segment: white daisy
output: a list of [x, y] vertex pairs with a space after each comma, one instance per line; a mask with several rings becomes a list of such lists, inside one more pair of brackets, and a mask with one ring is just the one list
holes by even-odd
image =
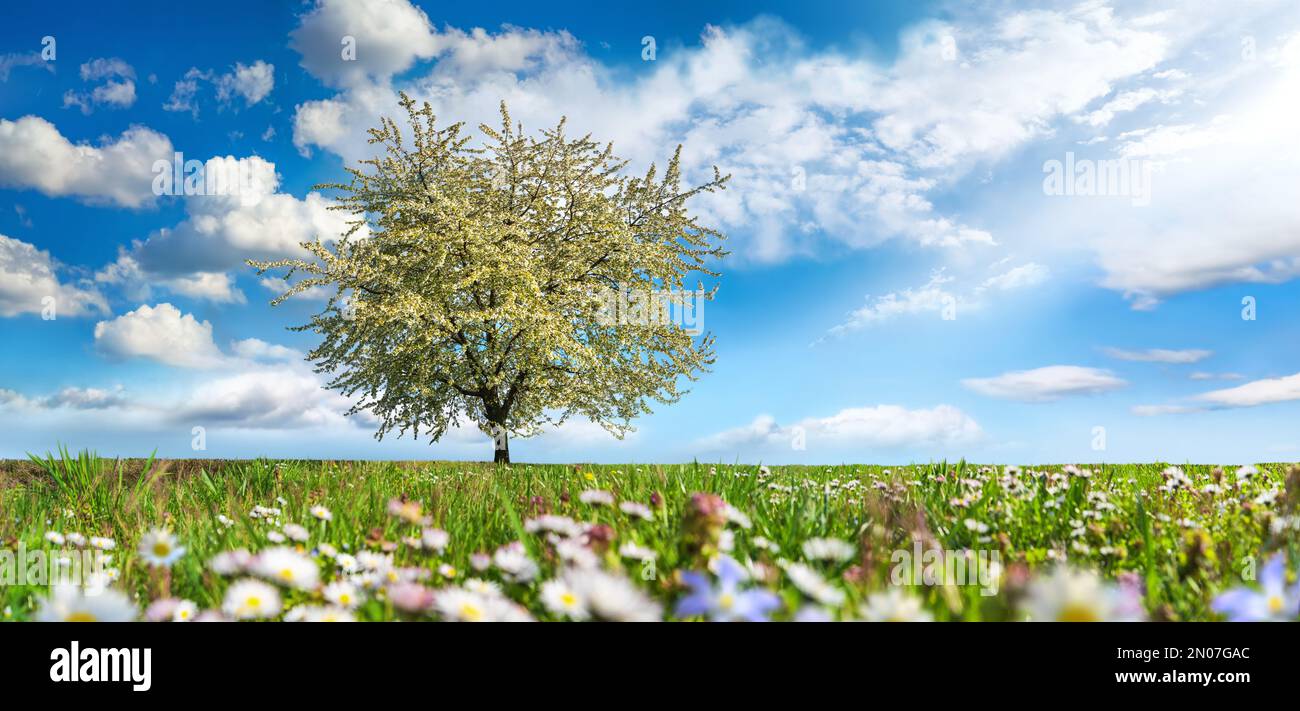
[[193, 620], [199, 612], [197, 605], [193, 601], [187, 600], [181, 600], [175, 606], [172, 616], [172, 620], [176, 622], [185, 622]]
[[627, 515], [644, 520], [653, 520], [654, 515], [651, 509], [644, 504], [632, 501], [625, 501], [619, 504], [620, 510]]
[[450, 540], [450, 535], [444, 530], [432, 528], [428, 528], [423, 530], [420, 541], [421, 545], [426, 549], [441, 553], [445, 550]]
[[253, 572], [260, 577], [279, 584], [303, 590], [312, 590], [317, 586], [319, 579], [319, 568], [311, 558], [285, 547], [277, 547], [261, 551], [256, 557], [251, 567]]
[[47, 531], [44, 535], [44, 540], [57, 546], [61, 546], [65, 544], [65, 536], [59, 532], [55, 531]]
[[332, 521], [332, 513], [329, 509], [322, 505], [311, 506], [310, 513], [316, 519], [324, 521]]
[[145, 563], [153, 567], [170, 567], [185, 554], [185, 548], [178, 545], [178, 540], [166, 529], [152, 529], [141, 538], [138, 549], [139, 554]]
[[35, 620], [45, 622], [126, 622], [135, 620], [138, 612], [135, 606], [125, 594], [113, 589], [104, 589], [89, 595], [76, 585], [56, 585], [52, 590], [50, 596], [42, 599]]
[[835, 606], [842, 604], [845, 598], [845, 593], [828, 582], [815, 570], [805, 564], [784, 561], [780, 564], [793, 585], [803, 593], [814, 600], [824, 605]]
[[323, 592], [324, 598], [338, 607], [349, 609], [355, 609], [361, 602], [361, 597], [355, 586], [345, 581], [336, 581], [326, 586]]
[[272, 586], [262, 581], [251, 579], [243, 579], [231, 585], [227, 590], [223, 605], [223, 609], [226, 614], [237, 619], [256, 619], [273, 617], [281, 611], [282, 604], [279, 592]]
[[615, 498], [610, 492], [602, 490], [593, 489], [584, 491], [578, 496], [580, 501], [589, 505], [600, 506], [613, 506], [615, 503]]
[[932, 615], [923, 608], [921, 600], [897, 587], [893, 587], [881, 592], [871, 594], [858, 610], [867, 622], [928, 622], [933, 620]]
[[662, 620], [662, 607], [625, 577], [593, 569], [570, 569], [565, 572], [563, 578], [573, 592], [585, 601], [593, 616], [609, 621], [632, 622], [657, 621]]
[[1063, 565], [1057, 567], [1051, 574], [1038, 577], [1030, 583], [1023, 607], [1030, 620], [1068, 622], [1107, 621], [1136, 621], [1142, 619], [1141, 601], [1136, 591], [1124, 589], [1104, 581], [1093, 571], [1077, 570]]
[[854, 545], [838, 538], [809, 538], [803, 544], [802, 549], [806, 558], [810, 560], [821, 560], [837, 562], [843, 562], [852, 558], [855, 553]]
[[589, 618], [590, 614], [586, 607], [585, 600], [578, 595], [564, 580], [549, 580], [541, 586], [541, 599], [548, 611], [557, 616], [577, 620], [584, 620]]

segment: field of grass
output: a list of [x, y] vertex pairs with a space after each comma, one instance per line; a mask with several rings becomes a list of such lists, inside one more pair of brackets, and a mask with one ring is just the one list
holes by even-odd
[[572, 465], [492, 465], [450, 462], [202, 461], [117, 461], [66, 452], [30, 462], [0, 462], [0, 550], [43, 550], [70, 557], [80, 550], [101, 550], [108, 558], [103, 576], [87, 589], [11, 584], [0, 587], [2, 619], [552, 620], [569, 619], [1116, 620], [1296, 619], [1300, 612], [1300, 584], [1293, 582], [1300, 557], [1300, 470], [1284, 463], [1221, 468], [1162, 464], [990, 467], [962, 463], [900, 466]]

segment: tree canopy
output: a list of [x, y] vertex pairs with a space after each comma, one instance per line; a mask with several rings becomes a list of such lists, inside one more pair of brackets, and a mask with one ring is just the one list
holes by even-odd
[[261, 273], [282, 269], [287, 288], [272, 304], [311, 289], [333, 289], [325, 308], [296, 330], [318, 333], [323, 340], [307, 356], [329, 379], [327, 386], [353, 398], [352, 415], [368, 409], [379, 420], [378, 438], [391, 431], [436, 439], [461, 422], [473, 423], [496, 440], [496, 460], [509, 462], [508, 436], [536, 434], [542, 426], [582, 415], [622, 438], [636, 416], [651, 412], [650, 402], [673, 403], [681, 398], [680, 380], [694, 380], [714, 363], [713, 337], [696, 327], [717, 289], [684, 289], [692, 273], [717, 278], [710, 264], [724, 256], [722, 233], [700, 224], [686, 209], [690, 197], [724, 188], [728, 178], [714, 168], [712, 180], [695, 187], [681, 188], [680, 144], [661, 176], [652, 164], [641, 178], [628, 175], [610, 145], [565, 135], [565, 121], [533, 137], [514, 124], [503, 101], [500, 128], [481, 125], [482, 141], [474, 143], [461, 122], [439, 128], [431, 107], [402, 95], [410, 135], [388, 117], [368, 133], [379, 155], [347, 169], [351, 182], [318, 186], [340, 192], [336, 208], [354, 216], [350, 230], [335, 241], [303, 243], [311, 257], [251, 263]]

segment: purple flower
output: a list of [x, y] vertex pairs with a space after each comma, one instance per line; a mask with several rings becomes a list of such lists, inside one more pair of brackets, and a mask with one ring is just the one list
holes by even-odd
[[694, 572], [682, 573], [682, 579], [691, 589], [690, 593], [678, 601], [675, 612], [678, 617], [706, 616], [713, 621], [749, 621], [756, 622], [767, 621], [769, 614], [781, 605], [780, 599], [773, 593], [764, 589], [740, 589], [741, 584], [749, 580], [748, 572], [735, 560], [727, 556], [721, 556], [716, 559], [717, 586], [713, 585], [706, 574]]
[[1237, 622], [1294, 620], [1300, 612], [1300, 582], [1287, 588], [1284, 556], [1278, 553], [1266, 563], [1259, 575], [1260, 590], [1246, 587], [1235, 588], [1216, 596], [1211, 606], [1213, 610], [1228, 617], [1229, 621]]

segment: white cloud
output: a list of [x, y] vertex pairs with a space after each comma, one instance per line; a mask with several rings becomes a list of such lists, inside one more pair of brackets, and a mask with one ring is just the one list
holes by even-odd
[[116, 141], [105, 141], [99, 147], [71, 143], [46, 119], [29, 115], [14, 121], [0, 118], [0, 187], [36, 190], [50, 197], [71, 196], [93, 203], [109, 203], [132, 208], [154, 203], [152, 166], [157, 159], [170, 160], [173, 154], [172, 144], [166, 136], [140, 126], [129, 127]]
[[224, 103], [229, 102], [235, 94], [243, 97], [246, 105], [250, 106], [258, 103], [268, 96], [274, 88], [274, 66], [259, 59], [249, 66], [237, 62], [232, 72], [221, 76], [215, 80], [218, 100]]
[[198, 320], [191, 314], [184, 314], [170, 303], [161, 303], [154, 307], [146, 305], [113, 319], [97, 323], [94, 330], [95, 345], [99, 353], [112, 358], [146, 358], [170, 365], [189, 368], [205, 368], [219, 366], [225, 358], [213, 342], [211, 322]]
[[1108, 347], [1103, 349], [1103, 352], [1110, 356], [1121, 360], [1137, 362], [1154, 362], [1174, 364], [1189, 364], [1198, 362], [1212, 355], [1212, 351], [1200, 349], [1190, 349], [1176, 350], [1155, 348], [1137, 351]]
[[1220, 379], [1225, 380], [1239, 380], [1244, 379], [1244, 375], [1237, 373], [1215, 373], [1200, 371], [1190, 373], [1189, 378], [1192, 380], [1196, 380], [1200, 381]]
[[289, 429], [338, 425], [348, 420], [344, 415], [349, 406], [346, 399], [334, 392], [323, 389], [319, 379], [308, 370], [291, 366], [239, 373], [202, 384], [169, 410], [169, 419], [176, 422], [207, 427], [266, 429]]
[[[426, 14], [405, 0], [318, 0], [314, 7], [301, 18], [299, 27], [291, 32], [290, 46], [302, 55], [301, 66], [329, 85], [348, 86], [369, 80], [386, 81], [394, 74], [409, 68], [416, 59], [432, 57], [438, 51], [438, 40]], [[353, 39], [354, 59], [344, 59], [345, 38]]]
[[[279, 179], [274, 165], [257, 156], [242, 158], [230, 156], [209, 159], [206, 174], [241, 175], [242, 189], [225, 194], [186, 196], [184, 202], [188, 218], [173, 227], [160, 229], [121, 252], [117, 260], [101, 269], [95, 277], [102, 282], [136, 287], [135, 298], [148, 299], [148, 292], [140, 287], [155, 286], [174, 293], [226, 303], [243, 303], [245, 299], [226, 270], [246, 269], [245, 260], [308, 256], [300, 245], [305, 242], [334, 241], [349, 229], [347, 215], [328, 208], [333, 202], [314, 192], [301, 199], [278, 191]], [[365, 226], [357, 234], [363, 238], [369, 231]]]
[[879, 405], [872, 407], [849, 408], [827, 417], [807, 418], [788, 426], [779, 425], [770, 415], [761, 415], [747, 425], [721, 432], [700, 440], [697, 446], [708, 451], [736, 452], [750, 457], [755, 449], [783, 447], [789, 450], [799, 436], [804, 438], [803, 444], [809, 448], [853, 446], [879, 448], [898, 448], [912, 446], [934, 446], [968, 444], [978, 441], [984, 435], [978, 424], [960, 410], [949, 405], [940, 405], [930, 409], [909, 409], [895, 405]]
[[98, 313], [108, 313], [109, 309], [106, 300], [93, 286], [75, 285], [60, 282], [57, 275], [57, 266], [49, 254], [28, 243], [0, 234], [0, 317], [10, 317], [22, 314], [42, 314], [46, 309], [46, 299], [53, 297], [54, 316], [79, 316]]
[[37, 51], [25, 53], [10, 53], [0, 55], [0, 82], [6, 82], [12, 69], [17, 67], [30, 66], [41, 67], [54, 74], [54, 63], [45, 61]]
[[987, 279], [981, 284], [980, 288], [1004, 291], [1019, 289], [1038, 285], [1046, 281], [1049, 275], [1049, 270], [1041, 264], [1031, 262], [1010, 269]]
[[1124, 387], [1127, 383], [1105, 370], [1079, 366], [1055, 365], [1028, 370], [1008, 372], [991, 378], [970, 378], [962, 380], [962, 384], [971, 390], [990, 397], [1027, 402], [1045, 402], [1057, 400], [1066, 396], [1102, 393]]
[[1287, 401], [1300, 400], [1300, 373], [1277, 378], [1256, 380], [1236, 387], [1212, 391], [1196, 396], [1195, 400], [1223, 407], [1249, 407]]
[[235, 356], [249, 360], [260, 361], [299, 361], [303, 359], [303, 353], [295, 349], [271, 343], [255, 338], [250, 338], [232, 342], [231, 351]]
[[957, 307], [958, 297], [946, 289], [945, 285], [951, 283], [954, 279], [937, 270], [925, 284], [916, 289], [906, 288], [899, 292], [891, 292], [869, 300], [867, 304], [850, 313], [846, 321], [827, 330], [827, 337], [839, 337], [898, 317], [930, 312], [939, 312], [946, 306]]
[[1183, 414], [1203, 412], [1205, 408], [1182, 405], [1140, 405], [1130, 408], [1133, 414], [1144, 417], [1148, 417], [1175, 414]]
[[87, 92], [66, 91], [63, 98], [64, 107], [77, 106], [85, 114], [90, 114], [96, 106], [103, 105], [118, 109], [129, 108], [135, 101], [135, 71], [129, 64], [118, 58], [98, 58], [82, 64], [80, 68], [81, 79], [85, 82], [104, 80], [104, 83]]

